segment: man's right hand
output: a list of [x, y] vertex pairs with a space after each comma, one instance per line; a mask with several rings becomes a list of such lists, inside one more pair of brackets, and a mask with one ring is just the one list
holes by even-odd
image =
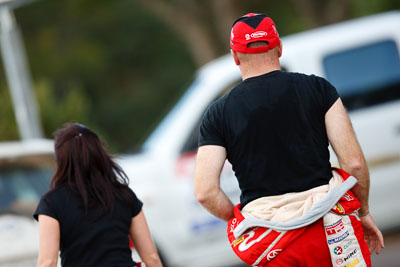
[[364, 216], [360, 217], [362, 224], [364, 233], [364, 237], [368, 246], [369, 250], [371, 254], [376, 250], [376, 254], [380, 254], [381, 249], [384, 248], [384, 243], [383, 236], [381, 232], [377, 227], [371, 215], [369, 214]]

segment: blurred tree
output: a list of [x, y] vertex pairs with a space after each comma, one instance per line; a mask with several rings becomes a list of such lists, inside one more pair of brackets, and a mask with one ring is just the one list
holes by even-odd
[[[72, 120], [87, 123], [89, 127], [96, 129], [103, 135], [114, 151], [127, 151], [141, 142], [155, 124], [179, 96], [192, 79], [195, 67], [185, 46], [179, 38], [170, 38], [175, 35], [163, 25], [138, 7], [132, 6], [129, 0], [112, 1], [102, 0], [79, 0], [59, 1], [43, 0], [17, 10], [16, 16], [23, 33], [43, 118], [42, 118], [47, 138], [63, 122]], [[10, 138], [0, 134], [2, 140]], [[71, 104], [69, 110], [67, 102]]]
[[312, 28], [341, 21], [346, 20], [352, 17], [352, 5], [351, 1], [345, 0], [290, 0], [289, 2], [294, 6], [298, 14], [305, 19], [308, 28]]
[[[229, 47], [229, 33], [232, 22], [241, 15], [251, 12], [265, 13], [273, 17], [277, 24], [281, 35], [292, 33], [349, 19], [356, 16], [365, 15], [394, 8], [400, 8], [399, 0], [374, 0], [370, 1], [352, 0], [298, 0], [266, 1], [250, 0], [246, 1], [232, 0], [149, 0], [134, 0], [133, 3], [138, 3], [175, 32], [186, 44], [196, 64], [200, 66], [220, 55], [227, 52]], [[364, 12], [356, 12], [362, 10]]]
[[235, 0], [205, 0], [201, 1], [195, 0], [134, 0], [174, 31], [186, 44], [196, 64], [200, 66], [227, 51], [229, 46], [229, 33], [232, 22], [241, 15], [250, 12], [254, 12], [267, 13], [272, 16], [274, 14], [287, 14], [290, 16], [284, 15], [292, 20], [297, 16], [304, 20], [306, 28], [310, 28], [346, 19], [350, 17], [350, 2], [346, 0], [290, 0], [277, 2], [267, 1], [246, 1], [246, 2]]
[[71, 83], [67, 85], [67, 90], [63, 92], [63, 95], [56, 96], [54, 93], [53, 87], [48, 79], [42, 78], [35, 84], [37, 100], [40, 104], [40, 108], [41, 117], [44, 122], [45, 132], [50, 133], [66, 122], [75, 120], [79, 115], [79, 122], [83, 124], [90, 124], [90, 120], [89, 117], [92, 104], [82, 88], [77, 84]]
[[[16, 140], [18, 136], [18, 132], [15, 118], [12, 104], [11, 97], [7, 88], [4, 83], [1, 83], [0, 88], [0, 138], [4, 140]], [[2, 78], [1, 81], [5, 81]]]
[[230, 0], [217, 0], [219, 1], [209, 0], [200, 1], [194, 0], [177, 0], [173, 1], [165, 0], [136, 0], [136, 1], [178, 34], [185, 43], [197, 65], [200, 66], [220, 55], [222, 51], [226, 51], [226, 47], [228, 47], [229, 25], [240, 15], [240, 11], [234, 1]]
[[[282, 36], [314, 27], [354, 17], [400, 8], [399, 0], [285, 0], [281, 1], [237, 0], [75, 0], [41, 0], [16, 10], [16, 17], [23, 34], [40, 107], [46, 136], [51, 138], [51, 133], [65, 121], [76, 121], [85, 123], [103, 136], [113, 151], [124, 152], [141, 143], [157, 122], [173, 104], [192, 80], [196, 68], [221, 55], [229, 52], [229, 33], [232, 23], [238, 16], [251, 12], [266, 13], [274, 19]], [[4, 71], [0, 71], [0, 140], [18, 139], [18, 133], [4, 77]]]

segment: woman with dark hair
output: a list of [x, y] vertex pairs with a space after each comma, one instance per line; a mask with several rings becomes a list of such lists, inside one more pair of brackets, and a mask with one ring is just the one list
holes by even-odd
[[34, 215], [40, 226], [40, 246], [37, 266], [56, 266], [60, 249], [61, 266], [101, 266], [108, 267], [139, 266], [132, 259], [129, 241], [130, 236], [141, 258], [147, 266], [162, 266], [159, 256], [150, 235], [148, 227], [142, 209], [142, 203], [128, 186], [128, 178], [124, 172], [107, 153], [97, 135], [87, 127], [74, 123], [67, 123], [55, 132], [56, 171], [51, 181], [51, 189], [42, 198]]

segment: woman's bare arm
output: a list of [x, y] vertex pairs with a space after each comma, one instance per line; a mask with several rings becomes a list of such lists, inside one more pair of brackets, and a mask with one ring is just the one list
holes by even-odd
[[58, 255], [59, 251], [60, 243], [60, 229], [59, 222], [55, 219], [49, 216], [40, 214], [38, 217], [40, 229], [40, 236], [39, 255], [37, 265], [37, 267], [53, 267], [57, 266]]
[[143, 211], [141, 211], [137, 216], [133, 217], [131, 221], [130, 232], [134, 245], [140, 257], [146, 265], [148, 267], [161, 267], [162, 265], [161, 261], [156, 248], [152, 239], [150, 233]]

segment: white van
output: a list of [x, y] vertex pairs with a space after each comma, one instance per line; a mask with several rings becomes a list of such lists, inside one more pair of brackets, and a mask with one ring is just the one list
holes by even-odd
[[[384, 232], [400, 226], [400, 198], [399, 194], [400, 182], [400, 12], [395, 11], [337, 24], [289, 36], [282, 38], [283, 46], [282, 67], [288, 71], [319, 75], [327, 78], [336, 86], [350, 115], [355, 130], [369, 164], [371, 176], [370, 209], [377, 223]], [[155, 241], [167, 266], [227, 266], [240, 262], [231, 250], [226, 237], [226, 223], [207, 213], [195, 200], [193, 194], [193, 179], [199, 122], [204, 112], [210, 103], [225, 93], [241, 80], [239, 69], [235, 65], [229, 54], [206, 65], [200, 69], [194, 82], [176, 105], [160, 124], [144, 144], [141, 154], [126, 156], [119, 162], [131, 179], [133, 189], [144, 202], [144, 209]], [[222, 174], [222, 186], [234, 203], [239, 203], [239, 188], [228, 161]], [[331, 152], [333, 165], [335, 163], [335, 156]]]

